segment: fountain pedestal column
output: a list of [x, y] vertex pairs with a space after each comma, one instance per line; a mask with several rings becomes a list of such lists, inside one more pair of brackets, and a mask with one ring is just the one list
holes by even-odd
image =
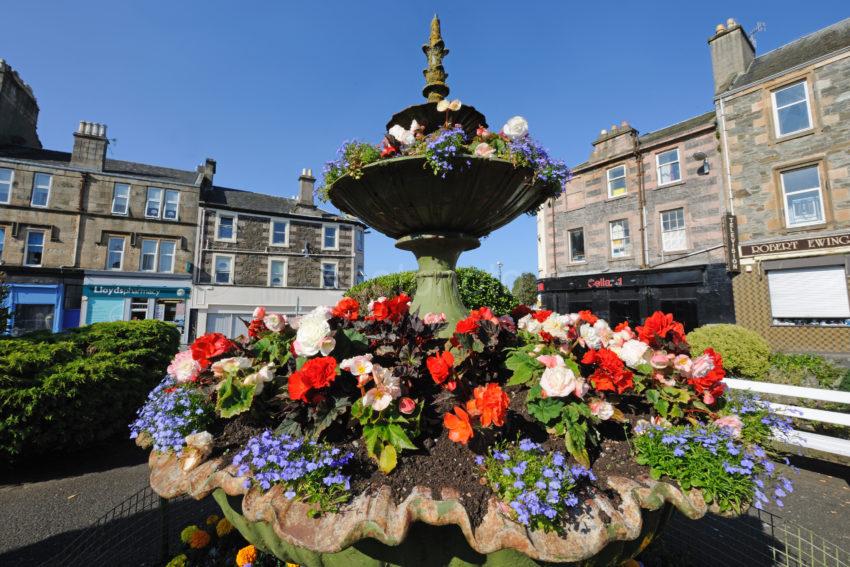
[[479, 238], [459, 233], [429, 233], [408, 235], [398, 239], [395, 244], [397, 248], [413, 252], [418, 262], [418, 270], [416, 275], [417, 287], [410, 310], [414, 312], [418, 310], [420, 318], [427, 313], [444, 313], [448, 324], [443, 334], [451, 335], [456, 323], [468, 315], [468, 309], [464, 306], [459, 293], [456, 271], [457, 262], [462, 252], [480, 247]]

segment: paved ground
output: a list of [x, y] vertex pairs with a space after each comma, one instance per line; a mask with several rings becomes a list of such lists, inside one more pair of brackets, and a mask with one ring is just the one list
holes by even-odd
[[[62, 551], [84, 530], [121, 502], [147, 485], [148, 477], [145, 453], [130, 444], [124, 442], [61, 462], [48, 462], [0, 475], [0, 565], [40, 565]], [[785, 509], [770, 508], [783, 522], [805, 527], [850, 553], [850, 468], [814, 461], [801, 461], [799, 474], [793, 475], [796, 491], [785, 499]], [[685, 561], [682, 557], [703, 557], [713, 549], [739, 549], [735, 555], [742, 559], [760, 545], [768, 550], [766, 541], [744, 540], [745, 532], [760, 537], [761, 523], [758, 518], [748, 517], [734, 521], [715, 518], [698, 523], [675, 519], [662, 540], [667, 551], [664, 561], [652, 565], [734, 565], [728, 562]], [[104, 540], [110, 532], [125, 537], [129, 526], [140, 525], [138, 513], [133, 520], [117, 520], [107, 525]], [[755, 561], [741, 561], [742, 565], [753, 567], [762, 564]], [[139, 565], [143, 562], [128, 561], [125, 565]], [[70, 565], [68, 561], [58, 561], [51, 564]], [[189, 511], [197, 517], [197, 507]]]

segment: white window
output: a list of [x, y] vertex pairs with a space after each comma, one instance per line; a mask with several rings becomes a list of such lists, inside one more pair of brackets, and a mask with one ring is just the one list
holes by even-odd
[[662, 152], [656, 155], [657, 163], [657, 168], [658, 184], [663, 185], [673, 183], [681, 179], [680, 165], [679, 158], [679, 152], [677, 148], [669, 151]]
[[0, 227], [0, 258], [2, 258], [2, 256], [5, 244], [5, 239], [6, 231], [5, 227]]
[[214, 283], [219, 284], [228, 284], [232, 283], [233, 265], [233, 256], [217, 254], [213, 256], [214, 274]]
[[147, 198], [145, 210], [145, 216], [148, 218], [160, 218], [162, 206], [163, 189], [151, 187], [148, 187], [147, 192]]
[[621, 196], [626, 194], [626, 167], [622, 165], [607, 170], [607, 174], [608, 194], [609, 198]]
[[337, 273], [338, 266], [336, 262], [322, 262], [321, 266], [322, 288], [338, 288]]
[[179, 205], [180, 195], [178, 191], [174, 190], [165, 190], [165, 204], [163, 212], [163, 218], [167, 220], [179, 220]]
[[174, 265], [176, 242], [174, 241], [162, 240], [159, 245], [158, 272], [171, 273], [174, 271]]
[[823, 223], [825, 221], [823, 201], [818, 166], [814, 165], [787, 171], [780, 173], [785, 209], [786, 227], [796, 227]]
[[356, 251], [360, 252], [364, 251], [365, 247], [365, 232], [359, 229], [355, 229], [355, 233]]
[[662, 246], [663, 250], [668, 252], [685, 250], [687, 248], [684, 212], [683, 207], [671, 210], [661, 212], [662, 240]]
[[287, 246], [288, 244], [289, 223], [284, 220], [271, 220], [270, 239], [270, 245], [281, 246]]
[[114, 185], [112, 205], [112, 214], [123, 215], [127, 215], [130, 195], [130, 187], [128, 184], [116, 183]]
[[286, 259], [269, 259], [269, 281], [268, 285], [271, 287], [286, 287]]
[[41, 266], [42, 264], [44, 247], [45, 233], [44, 231], [29, 230], [27, 234], [24, 257], [24, 265], [29, 266]]
[[631, 255], [631, 244], [628, 221], [624, 219], [609, 222], [611, 246], [611, 254], [613, 258], [626, 257]]
[[810, 320], [814, 319], [839, 320], [850, 318], [850, 304], [848, 298], [847, 277], [843, 265], [775, 270], [767, 271], [772, 315], [774, 319]]
[[52, 175], [43, 173], [36, 173], [34, 176], [31, 204], [34, 207], [47, 207], [52, 183]]
[[579, 228], [580, 229], [573, 229], [568, 232], [569, 238], [569, 244], [570, 262], [576, 263], [585, 261], [585, 250], [583, 229]]
[[774, 107], [774, 116], [777, 136], [783, 136], [810, 129], [812, 125], [806, 80], [799, 82], [776, 90], [772, 92]]
[[111, 237], [108, 239], [107, 258], [106, 269], [111, 270], [121, 270], [123, 265], [123, 261], [125, 242], [125, 237]]
[[334, 225], [323, 225], [322, 244], [322, 249], [327, 250], [338, 250], [338, 226]]
[[226, 241], [236, 241], [237, 216], [233, 215], [229, 215], [218, 213], [216, 219], [215, 240]]
[[366, 281], [365, 268], [362, 263], [357, 265], [356, 272], [356, 279], [355, 283], [358, 284], [362, 283]]
[[143, 239], [141, 243], [141, 255], [140, 270], [152, 272], [156, 270], [156, 261], [158, 250], [159, 241], [151, 239]]
[[14, 170], [2, 168], [0, 168], [0, 203], [7, 204], [10, 202], [11, 193], [14, 179]]

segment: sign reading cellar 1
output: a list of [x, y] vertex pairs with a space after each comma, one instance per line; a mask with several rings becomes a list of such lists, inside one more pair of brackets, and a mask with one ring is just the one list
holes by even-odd
[[89, 284], [83, 286], [83, 293], [86, 303], [86, 324], [110, 321], [156, 319], [175, 323], [184, 334], [187, 310], [187, 301], [190, 295], [190, 287], [174, 286], [144, 286], [121, 284]]

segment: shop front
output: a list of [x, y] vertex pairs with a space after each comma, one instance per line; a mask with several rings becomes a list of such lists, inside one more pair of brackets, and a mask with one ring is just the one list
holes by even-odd
[[628, 320], [633, 327], [657, 310], [673, 314], [675, 318], [684, 324], [686, 331], [710, 323], [731, 323], [735, 321], [732, 293], [732, 284], [724, 263], [669, 269], [647, 270], [615, 273], [615, 272], [545, 279], [538, 281], [538, 287], [544, 307], [563, 313], [571, 313], [587, 309], [614, 324]]
[[169, 279], [160, 276], [156, 278], [146, 278], [135, 273], [131, 276], [99, 275], [87, 275], [83, 280], [82, 301], [83, 324], [89, 324], [99, 322], [154, 319], [174, 323], [180, 330], [182, 344], [187, 341], [187, 325], [188, 301], [191, 294], [191, 283], [188, 277]]
[[58, 332], [64, 329], [78, 326], [79, 322], [80, 295], [82, 280], [82, 272], [77, 270], [63, 269], [36, 269], [24, 267], [9, 266], [4, 269], [4, 283], [8, 292], [3, 306], [11, 311], [6, 333], [15, 336], [38, 331]]

